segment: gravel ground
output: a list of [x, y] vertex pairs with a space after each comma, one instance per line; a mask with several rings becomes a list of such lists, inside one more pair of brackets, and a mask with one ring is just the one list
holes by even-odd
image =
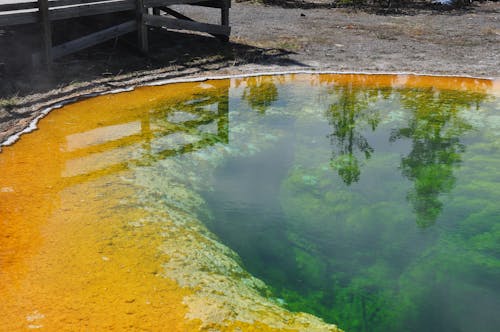
[[[151, 51], [148, 57], [141, 56], [134, 48], [134, 35], [98, 46], [61, 59], [52, 66], [51, 72], [31, 70], [26, 64], [37, 40], [36, 29], [27, 27], [15, 30], [0, 30], [0, 142], [23, 129], [46, 107], [58, 102], [87, 95], [145, 83], [161, 79], [277, 71], [310, 70], [331, 70], [343, 72], [404, 72], [496, 78], [500, 77], [500, 2], [481, 2], [466, 10], [441, 11], [430, 7], [383, 14], [344, 8], [289, 9], [244, 2], [233, 4], [230, 16], [232, 31], [230, 43], [224, 44], [213, 38], [200, 35], [169, 32], [150, 32]], [[195, 18], [213, 22], [218, 19], [217, 12], [185, 7], [183, 12]], [[72, 21], [59, 23], [54, 34], [56, 40], [67, 33], [69, 27], [87, 27], [89, 23]]]
[[[498, 3], [486, 3], [469, 12], [440, 13], [427, 10], [411, 15], [379, 15], [343, 9], [317, 9], [307, 10], [274, 8], [271, 11], [256, 5], [235, 6], [231, 16], [234, 23], [233, 38], [252, 45], [290, 49], [296, 53], [289, 58], [312, 67], [326, 67], [343, 71], [402, 71], [422, 73], [470, 75], [474, 76], [497, 77], [500, 73], [500, 7]], [[244, 21], [253, 22], [253, 24], [237, 24]]]

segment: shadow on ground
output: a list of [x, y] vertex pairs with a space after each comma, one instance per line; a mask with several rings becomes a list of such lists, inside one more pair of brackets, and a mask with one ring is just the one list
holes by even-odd
[[[76, 100], [89, 95], [109, 92], [116, 89], [145, 84], [153, 81], [200, 75], [215, 71], [232, 72], [236, 66], [256, 64], [306, 67], [301, 63], [292, 60], [288, 57], [292, 53], [283, 49], [256, 47], [234, 42], [224, 43], [213, 37], [197, 34], [190, 34], [160, 30], [150, 31], [150, 52], [146, 57], [138, 52], [136, 44], [136, 34], [131, 34], [59, 59], [53, 63], [50, 69], [34, 69], [31, 63], [31, 55], [39, 49], [39, 34], [34, 27], [22, 27], [15, 30], [0, 30], [0, 143], [13, 134], [27, 127], [30, 122], [36, 118], [45, 107], [70, 100]], [[54, 44], [60, 44], [66, 39], [76, 38], [72, 31], [84, 31], [85, 27], [78, 26], [78, 22], [60, 23], [54, 33]], [[98, 30], [95, 25], [90, 25], [87, 21], [86, 25]]]
[[[8, 108], [8, 100], [21, 99], [29, 94], [40, 93], [66, 86], [75, 85], [75, 90], [81, 82], [121, 86], [120, 82], [154, 75], [154, 80], [185, 76], [187, 71], [189, 75], [247, 64], [259, 64], [289, 66], [305, 66], [288, 58], [291, 52], [283, 49], [257, 47], [233, 42], [225, 43], [209, 36], [158, 30], [150, 32], [150, 53], [146, 56], [139, 53], [136, 46], [135, 34], [131, 34], [59, 59], [54, 62], [50, 70], [34, 69], [31, 65], [31, 54], [37, 49], [38, 35], [32, 27], [0, 32], [0, 100], [4, 99], [3, 106]], [[65, 26], [63, 24], [55, 35], [56, 42], [63, 34]], [[26, 106], [18, 103], [16, 107]], [[89, 89], [89, 85], [85, 84], [85, 89]], [[66, 38], [71, 34], [66, 32]], [[148, 82], [142, 79], [142, 83]]]

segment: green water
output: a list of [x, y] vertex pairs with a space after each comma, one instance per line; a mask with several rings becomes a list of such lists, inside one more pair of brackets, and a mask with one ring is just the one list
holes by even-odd
[[[264, 281], [272, 290], [272, 296], [290, 310], [310, 312], [348, 331], [497, 331], [500, 327], [500, 131], [500, 105], [498, 97], [484, 92], [441, 90], [435, 88], [375, 87], [348, 84], [322, 83], [312, 85], [277, 79], [264, 79], [231, 87], [227, 95], [228, 109], [224, 117], [224, 134], [212, 143], [224, 152], [224, 158], [216, 162], [212, 175], [206, 177], [207, 185], [200, 189], [207, 208], [199, 211], [200, 217], [221, 240], [239, 254], [246, 269]], [[181, 104], [195, 109], [203, 97], [197, 96], [193, 102]]]
[[[224, 243], [238, 254], [245, 269], [266, 283], [269, 290], [258, 290], [290, 310], [312, 313], [349, 331], [498, 331], [500, 327], [500, 129], [500, 99], [491, 82], [451, 79], [437, 88], [427, 79], [392, 76], [366, 82], [366, 77], [352, 75], [352, 83], [344, 76], [286, 76], [234, 79], [229, 82], [203, 82], [190, 99], [161, 99], [141, 121], [143, 158], [134, 150], [126, 164], [136, 171], [136, 181], [145, 187], [178, 227], [187, 227], [189, 216], [197, 216]], [[219, 262], [214, 258], [212, 263], [219, 271]], [[475, 91], [463, 89], [468, 83]]]

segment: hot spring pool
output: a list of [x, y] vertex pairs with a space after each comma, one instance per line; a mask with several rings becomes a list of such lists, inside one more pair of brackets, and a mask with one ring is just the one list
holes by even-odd
[[306, 331], [336, 331], [335, 325], [346, 331], [496, 331], [500, 325], [500, 97], [498, 83], [489, 80], [381, 75], [311, 75], [303, 74], [216, 80], [151, 87], [88, 99], [54, 110], [38, 124], [39, 128], [0, 152], [0, 326], [6, 330], [162, 330], [166, 331], [295, 329]]

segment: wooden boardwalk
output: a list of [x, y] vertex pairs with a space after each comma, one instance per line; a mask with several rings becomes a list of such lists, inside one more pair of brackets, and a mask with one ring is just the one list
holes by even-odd
[[[0, 27], [34, 24], [40, 25], [40, 36], [42, 40], [42, 52], [33, 54], [33, 59], [42, 59], [44, 63], [49, 64], [55, 59], [137, 30], [138, 44], [140, 50], [144, 53], [148, 53], [148, 28], [152, 27], [177, 30], [188, 30], [208, 33], [224, 41], [228, 40], [230, 35], [229, 16], [230, 0], [49, 0], [0, 0]], [[124, 22], [103, 30], [97, 31], [88, 35], [56, 46], [52, 45], [52, 27], [57, 21], [74, 18], [115, 13], [124, 12], [129, 19]], [[220, 9], [221, 18], [219, 23], [204, 23], [196, 21], [169, 7], [173, 5], [186, 5], [210, 7]]]

